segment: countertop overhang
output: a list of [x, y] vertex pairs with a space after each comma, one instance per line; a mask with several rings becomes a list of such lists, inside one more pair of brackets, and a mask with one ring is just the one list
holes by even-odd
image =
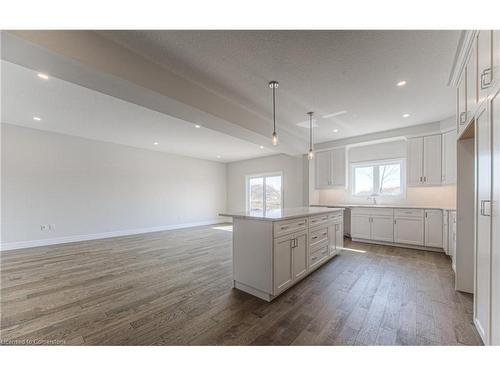
[[270, 210], [264, 210], [254, 211], [219, 213], [219, 216], [229, 217], [233, 218], [254, 220], [277, 221], [286, 220], [303, 217], [316, 215], [320, 214], [336, 212], [345, 210], [341, 207], [329, 207], [319, 206], [317, 207], [300, 207]]

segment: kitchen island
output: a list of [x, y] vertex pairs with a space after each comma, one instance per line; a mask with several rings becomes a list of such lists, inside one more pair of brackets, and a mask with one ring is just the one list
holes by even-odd
[[305, 207], [287, 209], [231, 213], [221, 213], [220, 216], [232, 217], [233, 223], [233, 287], [268, 301], [273, 299], [339, 253], [343, 247], [343, 208]]

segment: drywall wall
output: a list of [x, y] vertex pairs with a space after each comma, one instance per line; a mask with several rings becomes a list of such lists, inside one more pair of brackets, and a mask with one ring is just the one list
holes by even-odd
[[[2, 248], [23, 247], [81, 239], [95, 238], [173, 228], [220, 221], [217, 214], [225, 210], [226, 196], [226, 165], [219, 163], [174, 155], [10, 125], [2, 124], [1, 154]], [[56, 229], [41, 231], [42, 224], [54, 224]]]
[[227, 208], [231, 211], [245, 211], [246, 188], [245, 184], [246, 176], [262, 173], [279, 172], [283, 172], [283, 189], [284, 207], [297, 207], [308, 203], [304, 201], [303, 188], [304, 184], [303, 175], [303, 171], [304, 163], [302, 157], [296, 157], [284, 155], [271, 156], [230, 163], [227, 164]]

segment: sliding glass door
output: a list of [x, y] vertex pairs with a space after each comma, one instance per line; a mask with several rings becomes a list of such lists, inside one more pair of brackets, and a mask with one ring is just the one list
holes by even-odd
[[266, 210], [281, 209], [282, 207], [283, 196], [282, 191], [282, 174], [272, 173], [274, 174], [251, 176], [247, 176], [247, 185], [246, 189], [247, 193], [247, 211], [254, 212]]

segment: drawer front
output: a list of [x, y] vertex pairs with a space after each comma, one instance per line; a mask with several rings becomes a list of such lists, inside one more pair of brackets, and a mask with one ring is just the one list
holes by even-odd
[[309, 261], [309, 268], [310, 270], [316, 268], [328, 258], [328, 243], [324, 244], [326, 245], [319, 246], [312, 249], [311, 250]]
[[424, 216], [424, 209], [394, 209], [394, 213], [395, 217], [416, 217], [423, 218]]
[[327, 223], [329, 219], [328, 215], [316, 215], [318, 216], [313, 216], [309, 218], [309, 222], [310, 226], [315, 226]]
[[329, 220], [338, 220], [338, 219], [343, 217], [343, 211], [339, 212], [337, 212], [329, 214], [328, 217]]
[[326, 226], [319, 229], [311, 230], [310, 233], [310, 246], [313, 246], [320, 242], [328, 239], [328, 229]]
[[301, 219], [284, 221], [274, 222], [274, 238], [279, 237], [285, 235], [301, 230], [305, 230], [307, 227], [307, 218], [303, 218]]
[[357, 215], [378, 216], [392, 216], [394, 213], [394, 209], [390, 208], [372, 208], [356, 207], [351, 210], [352, 215]]

